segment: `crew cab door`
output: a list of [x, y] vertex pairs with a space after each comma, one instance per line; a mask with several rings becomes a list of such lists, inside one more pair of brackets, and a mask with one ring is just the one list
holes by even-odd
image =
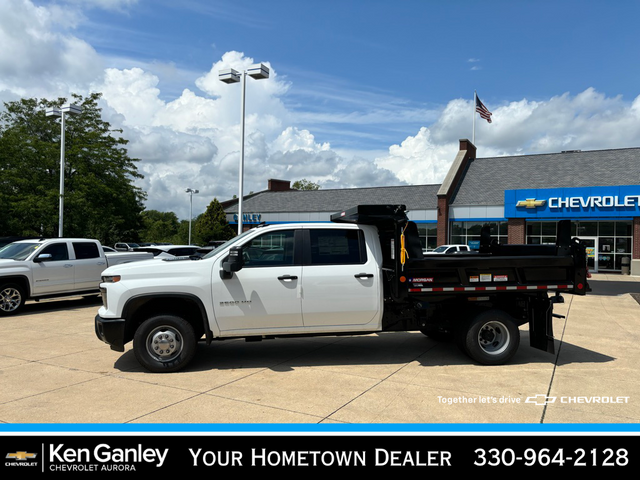
[[302, 312], [304, 326], [320, 331], [325, 327], [329, 330], [367, 330], [375, 326], [381, 313], [381, 296], [380, 267], [373, 251], [367, 247], [364, 230], [356, 228], [313, 228], [304, 229], [304, 255], [302, 273]]
[[106, 261], [103, 255], [101, 255], [97, 242], [78, 242], [74, 241], [72, 244], [75, 255], [74, 265], [75, 271], [74, 290], [82, 290], [97, 289], [100, 282], [101, 273], [106, 267]]
[[[252, 329], [260, 330], [259, 335], [269, 330], [274, 332], [300, 329], [302, 325], [300, 286], [302, 271], [300, 259], [299, 242], [301, 232], [294, 229], [270, 230], [256, 237], [243, 245], [244, 264], [241, 270], [234, 272], [231, 278], [212, 278], [212, 290], [215, 317], [220, 330], [226, 333], [238, 331], [250, 335]], [[218, 275], [221, 268], [222, 259], [213, 271], [213, 275]]]
[[70, 259], [68, 245], [64, 240], [59, 242], [51, 243], [38, 250], [33, 260], [33, 288], [32, 295], [36, 296], [51, 293], [65, 292], [74, 289], [74, 275], [75, 275], [73, 263]]

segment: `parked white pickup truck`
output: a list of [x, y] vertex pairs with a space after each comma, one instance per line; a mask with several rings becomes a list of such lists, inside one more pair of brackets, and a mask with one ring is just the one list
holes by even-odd
[[529, 322], [531, 346], [552, 353], [554, 348], [552, 327], [553, 305], [562, 301], [561, 293], [584, 295], [587, 291], [585, 246], [569, 236], [570, 223], [562, 223], [556, 245], [502, 245], [491, 243], [488, 226], [483, 233], [479, 254], [423, 256], [416, 224], [408, 220], [403, 205], [365, 205], [332, 215], [333, 223], [280, 224], [255, 228], [240, 235], [199, 259], [190, 257], [116, 266], [105, 271], [102, 278], [103, 305], [95, 319], [96, 336], [117, 351], [125, 351], [125, 344], [133, 340], [133, 351], [141, 365], [153, 372], [176, 371], [187, 365], [196, 352], [196, 342], [203, 337], [209, 342], [233, 338], [258, 340], [284, 336], [357, 334], [414, 329], [435, 338], [452, 333], [462, 350], [479, 363], [498, 364], [508, 361], [519, 347], [519, 325]]
[[10, 315], [19, 312], [28, 298], [38, 300], [44, 298], [99, 293], [99, 285], [102, 272], [110, 266], [136, 261], [152, 259], [154, 255], [145, 252], [119, 253], [104, 253], [100, 242], [96, 240], [77, 238], [55, 238], [53, 239], [35, 239], [19, 241], [6, 245], [0, 249], [0, 315]]

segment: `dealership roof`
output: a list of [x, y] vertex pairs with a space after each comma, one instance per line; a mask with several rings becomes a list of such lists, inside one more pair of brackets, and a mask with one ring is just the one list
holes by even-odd
[[469, 162], [468, 168], [450, 202], [451, 205], [502, 205], [504, 201], [504, 191], [513, 189], [558, 188], [600, 186], [640, 185], [640, 148], [619, 149], [588, 151], [570, 151], [558, 153], [486, 158], [478, 158]]
[[[405, 204], [408, 210], [434, 210], [437, 206], [437, 193], [440, 185], [417, 185], [411, 186], [374, 187], [365, 188], [273, 191], [268, 190], [244, 197], [243, 211], [259, 211], [263, 213], [288, 212], [335, 212], [358, 205], [375, 204]], [[227, 213], [237, 212], [237, 203], [225, 202], [224, 206]]]

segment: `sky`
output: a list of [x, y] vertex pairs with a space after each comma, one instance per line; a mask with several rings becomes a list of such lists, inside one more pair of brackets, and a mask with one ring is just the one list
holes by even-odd
[[[224, 201], [238, 194], [241, 132], [241, 85], [220, 83], [218, 71], [228, 67], [241, 71], [261, 61], [270, 67], [270, 79], [246, 81], [244, 192], [266, 190], [268, 179], [311, 180], [324, 189], [441, 183], [456, 154], [460, 139], [474, 139], [479, 157], [632, 147], [640, 147], [640, 28], [640, 1], [612, 1], [319, 0], [0, 0], [0, 104], [22, 98], [54, 98], [100, 91], [103, 118], [124, 132], [130, 154], [144, 178], [135, 182], [147, 192], [146, 208], [174, 212], [182, 219], [189, 218], [189, 188], [200, 190], [193, 198], [193, 216], [202, 213], [213, 198]], [[473, 113], [474, 91], [492, 113], [491, 124]]]

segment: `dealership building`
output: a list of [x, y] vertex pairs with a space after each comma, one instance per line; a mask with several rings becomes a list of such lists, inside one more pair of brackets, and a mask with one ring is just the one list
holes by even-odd
[[[479, 245], [481, 228], [488, 223], [493, 238], [501, 243], [522, 244], [555, 243], [558, 220], [571, 220], [573, 236], [581, 238], [587, 245], [590, 269], [595, 272], [626, 272], [640, 276], [640, 148], [633, 148], [587, 151], [564, 151], [559, 153], [480, 158], [476, 157], [476, 146], [464, 138], [450, 169], [442, 184], [303, 191], [293, 190], [287, 180], [269, 180], [267, 190], [245, 196], [243, 202], [243, 224], [247, 229], [260, 223], [318, 222], [329, 221], [331, 214], [359, 204], [403, 204], [407, 206], [409, 218], [417, 224], [424, 250], [444, 244], [467, 244], [473, 248]], [[237, 224], [237, 199], [222, 203], [230, 224]]]

